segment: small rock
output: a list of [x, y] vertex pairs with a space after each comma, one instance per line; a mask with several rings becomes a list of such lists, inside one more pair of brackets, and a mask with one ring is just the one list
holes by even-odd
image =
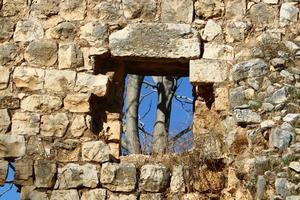
[[47, 38], [50, 38], [64, 40], [72, 40], [76, 35], [76, 28], [74, 24], [70, 22], [63, 22], [59, 24], [52, 28], [51, 28], [46, 32]]
[[90, 110], [90, 102], [89, 104], [90, 96], [92, 95], [88, 94], [68, 94], [64, 100], [64, 107], [65, 109], [71, 111], [69, 112], [82, 113], [89, 112]]
[[298, 173], [300, 173], [300, 162], [298, 162], [294, 161], [296, 162], [292, 162], [289, 164], [289, 168], [293, 169], [295, 171]]
[[84, 0], [73, 0], [71, 1], [62, 1], [60, 4], [60, 10], [59, 15], [63, 18], [68, 21], [79, 20], [83, 20], [85, 16], [86, 10], [86, 1]]
[[87, 126], [86, 124], [85, 117], [82, 115], [76, 115], [74, 119], [72, 120], [72, 124], [70, 128], [72, 136], [77, 137], [79, 137], [83, 135], [85, 130], [87, 130]]
[[299, 118], [300, 114], [294, 113], [290, 113], [286, 115], [283, 119], [284, 122], [293, 123]]
[[31, 10], [33, 15], [37, 16], [40, 18], [44, 18], [58, 14], [59, 10], [59, 0], [36, 0], [38, 1], [33, 1], [31, 5]]
[[266, 121], [262, 121], [260, 124], [260, 125], [262, 129], [271, 128], [275, 126], [275, 122], [271, 120], [264, 120]]
[[279, 0], [263, 0], [264, 3], [271, 4], [278, 4]]
[[29, 136], [32, 135], [36, 135], [39, 133], [40, 129], [40, 115], [35, 113], [29, 113], [17, 112], [13, 115], [12, 120], [12, 131], [11, 129], [12, 134], [25, 135]]
[[268, 111], [268, 112], [273, 110], [274, 108], [274, 106], [270, 103], [263, 103], [261, 107], [262, 110], [264, 111]]
[[288, 180], [285, 178], [277, 178], [275, 182], [275, 186], [276, 192], [277, 194], [284, 198], [288, 195], [289, 192], [288, 187]]
[[[124, 17], [127, 19], [132, 19], [137, 18], [149, 21], [151, 21], [155, 19], [155, 15], [157, 11], [157, 7], [158, 7], [155, 0], [141, 0], [143, 1], [137, 0], [123, 0], [122, 3], [124, 11]], [[171, 10], [166, 12], [165, 11], [161, 14], [166, 16], [162, 16], [162, 21], [166, 20], [168, 21], [172, 19], [173, 19], [174, 15], [176, 16], [176, 14], [172, 10], [177, 8], [172, 8], [174, 4], [177, 5], [175, 0], [172, 5], [169, 1], [166, 1], [162, 2], [162, 9], [166, 10], [167, 9]], [[188, 9], [189, 6], [184, 7], [185, 3], [184, 5], [178, 7], [181, 8]], [[179, 17], [183, 14], [186, 14], [186, 10], [181, 14], [179, 14], [178, 13]], [[187, 18], [189, 17], [185, 16], [183, 17]], [[181, 2], [180, 0], [179, 3]]]
[[266, 182], [265, 178], [262, 176], [258, 176], [256, 187], [256, 194], [257, 200], [262, 200], [264, 197], [265, 192]]
[[224, 12], [224, 3], [220, 0], [211, 1], [209, 0], [197, 0], [194, 5], [195, 9], [195, 12], [197, 16], [207, 19], [209, 18], [221, 16]]
[[233, 66], [233, 79], [236, 81], [238, 81], [245, 78], [249, 78], [253, 77], [262, 76], [268, 72], [268, 65], [261, 59], [254, 59], [246, 61], [237, 64]]
[[0, 109], [0, 134], [5, 134], [8, 130], [11, 123], [11, 120], [7, 109]]
[[79, 46], [73, 43], [71, 44], [60, 44], [59, 47], [58, 59], [59, 65], [59, 69], [66, 69], [75, 68], [75, 69], [83, 66], [83, 55], [81, 51], [80, 50]]
[[245, 123], [245, 124], [260, 123], [261, 121], [261, 116], [259, 114], [248, 109], [236, 109], [235, 112], [235, 116], [237, 120], [237, 123]]
[[270, 143], [272, 146], [277, 148], [281, 150], [284, 149], [285, 149], [290, 145], [292, 141], [294, 136], [293, 132], [276, 128], [277, 129], [272, 130], [271, 134], [270, 135], [270, 140], [269, 138]]
[[39, 161], [35, 161], [34, 165], [35, 181], [35, 186], [39, 188], [51, 188], [54, 186], [56, 178], [57, 168], [56, 163], [52, 161], [44, 160], [37, 160]]
[[276, 67], [274, 68], [279, 68], [280, 69], [285, 67], [285, 63], [286, 63], [284, 59], [282, 58], [273, 58], [270, 62], [272, 66]]
[[192, 23], [193, 19], [193, 11], [194, 13], [193, 4], [194, 4], [192, 0], [166, 0], [161, 2], [161, 21], [164, 22], [176, 22], [187, 23]]
[[286, 122], [284, 122], [280, 127], [281, 129], [289, 131], [293, 131], [294, 129], [292, 125]]
[[184, 173], [183, 169], [184, 170], [183, 166], [179, 165], [181, 166], [174, 166], [172, 170], [172, 175], [170, 184], [170, 188], [171, 192], [177, 193], [180, 192], [185, 192], [185, 186]]
[[291, 82], [295, 80], [295, 79], [293, 75], [294, 74], [292, 74], [285, 70], [282, 70], [280, 73], [280, 75], [289, 81], [291, 81]]
[[300, 196], [296, 196], [294, 195], [292, 196], [288, 196], [287, 195], [286, 200], [300, 200]]
[[234, 88], [230, 90], [229, 98], [230, 100], [231, 107], [236, 108], [237, 106], [241, 106], [241, 105], [245, 104], [246, 100], [244, 92], [244, 90], [247, 88], [243, 86], [239, 86], [241, 87]]
[[204, 46], [205, 51], [204, 52], [202, 58], [206, 59], [219, 60], [228, 60], [230, 61], [234, 59], [234, 54], [233, 47], [229, 45], [223, 44], [209, 43], [205, 43]]
[[100, 97], [101, 97], [105, 96], [107, 92], [108, 82], [108, 77], [104, 75], [98, 74], [100, 75], [95, 75], [84, 73], [78, 73], [77, 76], [76, 85], [75, 89], [76, 91], [93, 93], [94, 94]]
[[222, 29], [220, 25], [213, 20], [209, 19], [207, 22], [206, 26], [205, 26], [202, 38], [203, 38], [204, 40], [211, 41], [217, 36], [222, 33]]
[[246, 37], [248, 34], [250, 30], [252, 25], [250, 22], [246, 21], [231, 21], [227, 24], [226, 29], [226, 36], [228, 41], [230, 42], [239, 41], [243, 41]]
[[46, 115], [42, 116], [41, 121], [41, 134], [42, 136], [51, 137], [53, 136], [58, 137], [63, 137], [67, 129], [69, 122], [67, 115], [68, 114], [62, 113], [56, 113], [58, 114]]
[[18, 135], [4, 134], [0, 134], [0, 157], [3, 158], [13, 158], [22, 157], [25, 153], [26, 148], [25, 143], [25, 138], [22, 136]]
[[269, 101], [273, 102], [271, 103], [280, 104], [286, 102], [288, 98], [288, 92], [286, 87], [284, 87], [274, 92], [272, 96], [270, 97]]
[[66, 93], [69, 91], [73, 90], [74, 86], [75, 86], [76, 72], [68, 70], [46, 70], [45, 79], [45, 86], [44, 84], [45, 89], [52, 91], [60, 92], [64, 92]]
[[0, 91], [1, 89], [5, 89], [7, 88], [9, 83], [10, 73], [8, 68], [0, 67]]
[[19, 21], [16, 26], [16, 29], [14, 35], [14, 41], [21, 42], [25, 42], [42, 39], [44, 35], [44, 31], [42, 26], [40, 22], [38, 20], [32, 19], [28, 19], [30, 20], [23, 21]]
[[297, 3], [295, 2], [286, 2], [281, 5], [280, 12], [280, 24], [281, 26], [285, 26], [289, 24], [291, 22], [296, 22], [298, 17], [299, 8], [297, 7]]
[[105, 143], [101, 141], [91, 141], [87, 142], [84, 142], [82, 145], [82, 159], [85, 161], [89, 161], [102, 162], [107, 162], [110, 160], [110, 156], [111, 154], [109, 146]]

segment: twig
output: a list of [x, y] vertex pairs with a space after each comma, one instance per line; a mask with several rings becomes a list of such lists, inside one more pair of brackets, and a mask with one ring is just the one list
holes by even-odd
[[180, 138], [192, 130], [192, 125], [190, 125], [190, 126], [178, 133], [173, 137], [172, 137], [171, 141], [172, 139], [172, 142], [175, 142]]
[[13, 185], [13, 183], [9, 183], [10, 185], [10, 186], [7, 190], [0, 194], [0, 198], [1, 197], [12, 189]]

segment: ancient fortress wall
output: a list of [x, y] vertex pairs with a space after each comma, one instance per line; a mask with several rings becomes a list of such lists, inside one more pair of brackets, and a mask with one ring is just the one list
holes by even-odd
[[[300, 200], [300, 39], [299, 0], [88, 0], [0, 0], [0, 184], [4, 183], [7, 174], [8, 162], [14, 161], [15, 169], [14, 183], [21, 188], [21, 200], [101, 200], [107, 199], [136, 200], [182, 199], [186, 200], [209, 199], [239, 200], [256, 199], [273, 199]], [[162, 158], [153, 158], [146, 156], [119, 157], [120, 146], [122, 99], [124, 87], [124, 74], [129, 71], [136, 73], [153, 73], [172, 76], [182, 69], [183, 76], [188, 74], [187, 66], [196, 95], [193, 132], [195, 140], [194, 148], [191, 152], [180, 155], [167, 155]], [[161, 63], [157, 69], [152, 69], [157, 63]], [[172, 70], [178, 64], [184, 66]]]

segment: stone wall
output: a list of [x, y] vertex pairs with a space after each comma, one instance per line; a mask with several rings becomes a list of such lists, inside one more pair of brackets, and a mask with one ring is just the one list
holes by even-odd
[[[300, 39], [299, 0], [131, 0], [0, 0], [0, 176], [0, 184], [4, 183], [7, 175], [8, 163], [14, 161], [15, 169], [14, 183], [21, 188], [21, 199], [41, 200], [146, 199], [280, 199], [295, 200], [300, 198]], [[160, 64], [155, 73], [172, 75], [182, 70], [184, 76], [187, 71], [185, 67], [189, 65], [190, 80], [195, 89], [194, 136], [195, 144], [192, 151], [182, 155], [169, 155], [159, 158], [140, 156], [119, 157], [120, 145], [122, 100], [125, 73], [130, 70], [137, 73], [154, 73], [152, 68], [142, 67], [145, 63]]]

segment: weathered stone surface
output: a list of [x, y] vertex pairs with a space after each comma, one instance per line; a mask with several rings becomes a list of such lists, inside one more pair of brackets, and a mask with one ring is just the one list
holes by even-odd
[[20, 198], [25, 200], [25, 199], [36, 200], [49, 200], [49, 199], [46, 192], [43, 192], [36, 190], [37, 189], [33, 186], [24, 186], [21, 191]]
[[107, 122], [103, 123], [103, 130], [107, 130], [105, 132], [105, 136], [106, 136], [108, 141], [112, 141], [119, 142], [120, 140], [121, 135], [122, 131], [122, 124], [120, 120], [116, 119], [109, 119], [111, 120], [107, 120]]
[[235, 116], [238, 123], [252, 124], [253, 123], [260, 123], [261, 121], [261, 116], [259, 114], [248, 109], [236, 109], [235, 112]]
[[61, 23], [60, 23], [54, 27], [49, 29], [46, 33], [47, 38], [59, 39], [64, 40], [72, 40], [76, 35], [76, 28], [74, 24], [70, 22], [63, 22]]
[[58, 114], [46, 115], [42, 116], [41, 121], [41, 135], [44, 136], [48, 136], [63, 137], [67, 129], [69, 122], [67, 115], [64, 113], [56, 113]]
[[227, 1], [225, 7], [226, 5], [226, 11], [225, 16], [228, 18], [240, 19], [243, 18], [246, 13], [246, 0], [235, 0], [233, 1]]
[[287, 195], [286, 200], [299, 200], [300, 198], [300, 196], [298, 195], [294, 195], [290, 196], [288, 196]]
[[236, 81], [238, 81], [242, 79], [247, 78], [259, 76], [262, 76], [268, 72], [268, 65], [261, 59], [253, 59], [247, 61], [241, 62], [233, 66], [233, 79]]
[[162, 200], [163, 198], [161, 193], [148, 193], [146, 194], [141, 194], [140, 199], [141, 200]]
[[27, 11], [26, 6], [26, 1], [22, 0], [1, 0], [1, 4], [0, 8], [3, 8], [0, 11], [1, 14], [6, 17], [11, 16], [19, 16], [25, 12], [23, 11]]
[[45, 71], [41, 69], [26, 67], [16, 67], [13, 74], [13, 81], [16, 87], [18, 88], [22, 88], [30, 90], [38, 90], [43, 89], [44, 81]]
[[202, 38], [207, 41], [211, 41], [217, 36], [222, 33], [222, 29], [220, 25], [213, 20], [211, 19], [210, 18], [207, 22], [202, 35]]
[[226, 110], [229, 108], [229, 93], [227, 88], [225, 87], [218, 87], [220, 88], [216, 88], [215, 93], [215, 109], [219, 111]]
[[300, 114], [296, 113], [288, 113], [283, 119], [284, 122], [293, 123], [300, 117]]
[[80, 200], [79, 195], [77, 190], [53, 190], [52, 194], [51, 195], [50, 200]]
[[1, 18], [0, 21], [0, 27], [3, 27], [0, 30], [0, 40], [1, 42], [7, 40], [8, 40], [12, 37], [14, 30], [14, 24], [13, 22], [8, 20], [4, 18]]
[[82, 145], [82, 159], [85, 161], [90, 161], [103, 162], [108, 162], [110, 159], [110, 149], [108, 145], [102, 141], [91, 141], [87, 142], [84, 142]]
[[68, 70], [46, 70], [45, 79], [45, 86], [44, 84], [45, 89], [54, 91], [59, 92], [65, 92], [70, 91], [74, 88], [75, 84], [76, 72]]
[[276, 12], [276, 10], [269, 5], [261, 2], [251, 6], [250, 11], [250, 18], [253, 24], [257, 26], [264, 26], [273, 25], [277, 15]]
[[30, 136], [28, 139], [26, 151], [26, 155], [32, 156], [35, 159], [39, 159], [44, 157], [47, 156], [47, 152], [48, 154], [51, 147], [52, 146], [46, 145], [45, 140], [42, 140], [42, 138], [37, 136]]
[[8, 172], [9, 165], [7, 164], [9, 164], [8, 161], [0, 159], [0, 186], [4, 185], [5, 183]]
[[256, 189], [256, 198], [260, 200], [261, 199], [263, 199], [266, 192], [265, 190], [266, 188], [266, 180], [265, 180], [264, 176], [258, 176], [257, 180]]
[[73, 163], [70, 163], [61, 168], [58, 168], [58, 175], [57, 181], [55, 185], [55, 188], [64, 189], [76, 188], [77, 187], [82, 186], [90, 188], [96, 188], [99, 182], [98, 177], [98, 170], [96, 165], [90, 164], [89, 163], [82, 165], [77, 164]]
[[82, 115], [76, 115], [72, 121], [72, 124], [70, 128], [71, 133], [73, 137], [78, 137], [82, 136], [87, 128], [85, 117]]
[[268, 100], [273, 103], [278, 104], [286, 102], [288, 99], [288, 88], [286, 87], [284, 87], [274, 92], [270, 98]]
[[208, 170], [202, 170], [199, 175], [199, 179], [195, 182], [194, 187], [195, 190], [202, 193], [204, 192], [213, 191], [215, 192], [220, 191], [224, 188], [225, 181], [225, 177], [223, 173], [221, 172], [214, 171]]
[[276, 193], [282, 197], [285, 198], [289, 193], [288, 184], [288, 180], [285, 178], [276, 178], [275, 185]]
[[17, 112], [13, 115], [12, 120], [12, 125], [11, 130], [12, 134], [25, 135], [36, 135], [39, 133], [40, 127], [40, 115], [35, 113], [27, 113], [21, 112]]
[[297, 172], [298, 173], [300, 173], [300, 162], [294, 161], [289, 164], [289, 168]]
[[85, 92], [92, 93], [100, 97], [105, 96], [107, 92], [108, 82], [108, 77], [104, 75], [98, 74], [99, 75], [95, 75], [84, 73], [78, 73], [77, 76], [75, 91]]
[[129, 192], [133, 191], [134, 190], [136, 186], [137, 180], [136, 168], [134, 164], [124, 163], [116, 164], [118, 163], [105, 163], [102, 165], [101, 172], [100, 181], [103, 186], [104, 187], [112, 191]]
[[79, 48], [79, 46], [73, 43], [71, 44], [67, 44], [59, 45], [59, 51], [58, 55], [59, 69], [65, 69], [81, 67], [83, 66], [83, 55]]
[[33, 175], [33, 162], [31, 159], [23, 158], [24, 159], [19, 159], [15, 160], [14, 165], [15, 169], [14, 178], [14, 183], [20, 185], [32, 185], [33, 183], [33, 179], [32, 181]]
[[34, 112], [50, 112], [55, 111], [61, 108], [62, 104], [62, 103], [60, 98], [56, 96], [44, 95], [30, 95], [32, 96], [25, 97], [21, 102], [21, 108], [24, 110]]
[[271, 120], [265, 120], [260, 123], [261, 129], [273, 128], [275, 126], [275, 122]]
[[9, 69], [2, 67], [0, 67], [0, 90], [2, 89], [6, 89], [8, 86], [10, 74]]
[[125, 195], [127, 194], [117, 194], [113, 193], [109, 196], [108, 200], [137, 200], [137, 196], [133, 194]]
[[11, 120], [7, 109], [0, 109], [0, 134], [3, 134], [7, 132], [9, 127], [11, 123]]
[[225, 63], [217, 60], [200, 59], [198, 60], [191, 60], [190, 63], [190, 82], [195, 83], [209, 83], [222, 82], [226, 80], [227, 76], [227, 67]]
[[294, 135], [294, 133], [286, 130], [275, 128], [277, 129], [273, 129], [270, 135], [269, 141], [271, 146], [282, 150], [282, 149], [286, 149], [291, 143], [293, 139]]
[[57, 149], [57, 161], [60, 162], [68, 163], [71, 162], [78, 162], [80, 159], [81, 161], [81, 145], [79, 140], [75, 139], [65, 139], [67, 140], [56, 139], [54, 145], [53, 144], [54, 149]]
[[136, 24], [130, 24], [123, 29], [115, 32], [110, 35], [109, 40], [109, 45], [111, 52], [113, 56], [120, 56], [124, 57], [129, 56], [147, 58], [155, 58], [178, 59], [185, 59], [196, 58], [200, 56], [200, 42], [199, 38], [195, 32], [190, 25], [186, 24], [158, 23], [140, 23]]
[[198, 199], [202, 200], [203, 199], [203, 195], [202, 197], [199, 193], [195, 192], [193, 193], [189, 193], [185, 194], [182, 196], [182, 200], [191, 200]]
[[37, 40], [42, 39], [44, 35], [44, 31], [42, 26], [40, 22], [37, 20], [32, 18], [25, 21], [19, 21], [16, 26], [16, 29], [14, 33], [14, 41], [23, 42]]
[[54, 42], [52, 41], [43, 40], [39, 41], [35, 41], [31, 42], [27, 48], [25, 53], [24, 56], [26, 60], [27, 61], [31, 64], [39, 67], [44, 66], [48, 67], [53, 65], [56, 63], [57, 59], [57, 44]]
[[281, 5], [280, 12], [280, 24], [281, 26], [285, 26], [289, 24], [291, 22], [296, 22], [298, 18], [299, 9], [296, 2], [286, 2]]
[[80, 38], [81, 38], [85, 40], [90, 44], [92, 45], [96, 45], [98, 49], [100, 47], [105, 48], [105, 45], [107, 45], [108, 35], [108, 27], [107, 25], [103, 23], [89, 22], [80, 28]]
[[155, 0], [141, 0], [143, 1], [137, 0], [123, 0], [122, 3], [124, 11], [124, 17], [128, 19], [140, 18], [147, 21], [154, 20], [157, 10], [157, 5]]
[[180, 166], [174, 166], [172, 170], [172, 175], [170, 184], [170, 188], [171, 192], [177, 193], [180, 192], [185, 192], [185, 183], [184, 174], [184, 170], [183, 166], [179, 165]]
[[234, 54], [233, 47], [228, 45], [223, 44], [209, 43], [205, 43], [204, 46], [205, 52], [204, 50], [203, 57], [205, 59], [213, 59], [224, 60], [228, 60], [230, 61], [234, 59]]
[[83, 20], [85, 16], [86, 8], [86, 4], [85, 0], [74, 0], [70, 1], [61, 1], [60, 6], [60, 13], [59, 11], [60, 16], [66, 20], [72, 21], [75, 20]]
[[34, 185], [39, 188], [50, 188], [54, 186], [55, 182], [55, 176], [57, 171], [57, 167], [55, 162], [46, 160], [39, 160], [34, 163], [34, 168], [35, 180]]
[[15, 61], [16, 58], [18, 53], [17, 51], [17, 47], [18, 48], [16, 44], [12, 42], [8, 42], [0, 44], [0, 65], [4, 65], [8, 63], [8, 62]]
[[106, 200], [106, 196], [107, 192], [105, 189], [92, 189], [94, 190], [90, 190], [85, 192], [84, 191], [81, 197], [81, 200]]
[[193, 19], [193, 11], [194, 13], [193, 4], [193, 0], [166, 0], [161, 2], [161, 18], [162, 22], [176, 22], [187, 23], [191, 23]]
[[0, 151], [0, 157], [3, 158], [11, 158], [11, 157], [15, 158], [23, 156], [25, 153], [26, 148], [25, 144], [25, 140], [23, 136], [7, 134], [0, 134], [0, 142], [1, 146]]
[[159, 165], [148, 164], [143, 166], [142, 165], [139, 183], [139, 186], [142, 191], [153, 192], [160, 192], [165, 190], [168, 185], [168, 184], [170, 177], [170, 173], [169, 169], [162, 165], [158, 164]]
[[39, 17], [39, 18], [43, 18], [50, 17], [50, 16], [58, 14], [60, 8], [59, 6], [60, 0], [36, 0], [32, 2], [31, 6], [32, 14]]
[[79, 113], [89, 112], [90, 108], [89, 100], [90, 98], [90, 94], [68, 94], [66, 98], [64, 100], [64, 108], [70, 111], [70, 112], [74, 112]]
[[197, 0], [194, 5], [195, 9], [195, 12], [197, 16], [202, 17], [207, 19], [208, 18], [217, 17], [222, 15], [224, 11], [224, 5], [223, 1], [219, 0], [213, 0], [215, 1], [209, 0]]
[[226, 26], [226, 36], [228, 41], [230, 42], [239, 41], [243, 41], [246, 37], [251, 29], [251, 23], [247, 21], [230, 21]]
[[106, 1], [102, 1], [93, 7], [92, 12], [91, 10], [92, 17], [98, 20], [108, 22], [113, 22], [119, 19], [123, 14], [123, 12], [121, 2], [116, 0], [110, 1], [104, 0]]

